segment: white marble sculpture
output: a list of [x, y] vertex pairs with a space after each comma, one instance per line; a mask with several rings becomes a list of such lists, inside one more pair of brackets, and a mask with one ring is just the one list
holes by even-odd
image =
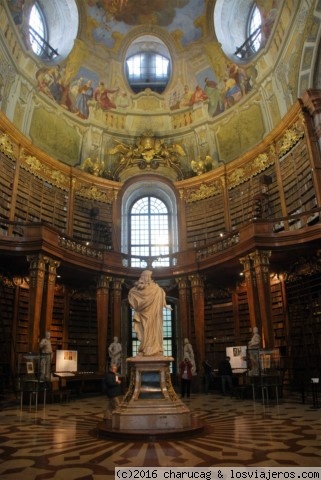
[[134, 310], [134, 326], [140, 345], [137, 354], [147, 356], [163, 355], [163, 308], [171, 308], [166, 305], [166, 296], [164, 290], [151, 279], [152, 272], [148, 270], [144, 270], [133, 288], [129, 290], [128, 298], [130, 305]]
[[191, 362], [192, 366], [192, 374], [195, 375], [196, 373], [196, 368], [195, 359], [194, 355], [193, 348], [188, 338], [185, 338], [184, 340], [184, 344], [183, 355], [184, 359], [186, 358]]
[[261, 338], [257, 327], [253, 327], [253, 335], [251, 339], [248, 343], [248, 353], [251, 367], [249, 371], [249, 375], [258, 375], [259, 373], [259, 349], [261, 345]]
[[42, 354], [46, 354], [41, 358], [40, 369], [40, 380], [44, 380], [49, 381], [51, 376], [51, 367], [52, 351], [52, 347], [50, 338], [51, 336], [49, 331], [47, 331], [44, 338], [41, 339], [39, 345], [40, 353]]
[[113, 341], [108, 348], [108, 351], [110, 359], [110, 363], [111, 365], [115, 365], [119, 368], [121, 365], [121, 361], [122, 347], [119, 341], [118, 342], [118, 337], [114, 337]]

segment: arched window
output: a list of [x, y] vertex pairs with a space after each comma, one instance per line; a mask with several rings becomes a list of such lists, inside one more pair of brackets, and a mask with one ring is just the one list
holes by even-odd
[[163, 41], [159, 38], [153, 35], [144, 35], [135, 39], [130, 45], [126, 53], [125, 69], [125, 73], [129, 86], [135, 94], [143, 91], [147, 88], [160, 94], [163, 93], [171, 77], [171, 58], [169, 50]]
[[129, 84], [132, 90], [136, 93], [138, 93], [148, 88], [161, 94], [165, 89], [169, 78], [169, 70], [170, 62], [168, 58], [153, 52], [142, 52], [129, 57], [126, 61], [126, 71]]
[[222, 46], [224, 53], [232, 60], [242, 63], [246, 62], [260, 51], [265, 45], [270, 36], [279, 9], [265, 2], [253, 2], [253, 0], [216, 0], [214, 11], [214, 27], [217, 39]]
[[[175, 195], [172, 188], [166, 183], [154, 178], [145, 178], [129, 185], [125, 190], [122, 201], [121, 242], [121, 252], [129, 256], [123, 260], [124, 266], [129, 267], [133, 266], [143, 268], [164, 267], [175, 264], [175, 259], [173, 255], [178, 249], [177, 203]], [[153, 221], [153, 230], [147, 230], [148, 226]], [[138, 258], [132, 258], [133, 254]], [[146, 238], [143, 241], [143, 234]]]
[[[176, 198], [171, 188], [166, 183], [153, 179], [146, 179], [133, 183], [127, 187], [122, 200], [122, 252], [128, 254], [127, 267], [136, 267], [144, 269], [149, 268], [165, 267], [172, 264], [172, 258], [168, 255], [177, 252], [177, 211]], [[177, 356], [177, 350], [175, 329], [176, 313], [174, 301], [167, 299], [168, 304], [172, 305], [172, 310], [163, 309], [163, 342], [164, 356]], [[128, 334], [128, 355], [136, 356], [138, 350], [139, 342], [133, 324], [133, 313], [127, 303], [128, 322], [126, 330]], [[171, 371], [174, 366], [170, 365]]]
[[55, 55], [58, 54], [52, 49], [51, 53], [47, 48], [48, 44], [48, 39], [47, 28], [44, 16], [38, 2], [35, 2], [31, 10], [29, 21], [29, 36], [31, 47], [33, 51], [37, 56], [44, 57], [49, 57], [50, 54]]
[[253, 53], [256, 53], [260, 49], [262, 40], [262, 22], [261, 15], [259, 9], [255, 3], [250, 14], [248, 26], [248, 37], [250, 40], [250, 46]]
[[129, 216], [129, 254], [131, 258], [131, 266], [143, 268], [146, 266], [146, 260], [138, 257], [144, 257], [153, 258], [153, 267], [164, 266], [169, 266], [170, 242], [169, 236], [170, 226], [170, 221], [168, 209], [163, 201], [158, 198], [152, 196], [149, 196], [138, 199], [132, 206]]
[[50, 64], [56, 64], [62, 61], [68, 56], [74, 45], [75, 39], [77, 37], [79, 21], [78, 9], [75, 0], [52, 0], [48, 1], [42, 0], [36, 0], [33, 4], [30, 10], [26, 9], [29, 16], [27, 20], [29, 33], [28, 37], [23, 37], [26, 39], [28, 48], [45, 63]]

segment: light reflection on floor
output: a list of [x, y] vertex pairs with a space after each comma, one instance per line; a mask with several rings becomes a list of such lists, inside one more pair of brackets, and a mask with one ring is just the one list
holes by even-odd
[[207, 428], [203, 435], [179, 440], [143, 441], [121, 441], [98, 436], [97, 424], [101, 421], [105, 407], [105, 397], [101, 396], [73, 400], [69, 403], [40, 405], [37, 412], [32, 408], [29, 412], [29, 405], [24, 405], [21, 412], [19, 400], [14, 404], [3, 404], [0, 413], [0, 480], [68, 480], [79, 479], [84, 480], [114, 478], [114, 466], [199, 466], [321, 466], [321, 411], [314, 408], [309, 400], [303, 405], [299, 396], [285, 395], [278, 405], [274, 403], [265, 406], [250, 399], [240, 400], [211, 393], [193, 395], [186, 403], [194, 414], [206, 422]]

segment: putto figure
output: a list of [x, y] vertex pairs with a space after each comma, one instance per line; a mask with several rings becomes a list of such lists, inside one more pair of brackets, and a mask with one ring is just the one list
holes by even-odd
[[163, 355], [163, 308], [172, 308], [166, 305], [166, 298], [165, 291], [151, 279], [152, 272], [148, 270], [144, 270], [134, 287], [130, 289], [128, 296], [129, 304], [134, 310], [134, 326], [140, 344], [138, 352], [139, 355], [150, 356]]

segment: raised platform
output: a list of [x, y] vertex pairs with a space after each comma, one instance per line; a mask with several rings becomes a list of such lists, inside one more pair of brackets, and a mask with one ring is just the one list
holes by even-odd
[[120, 440], [141, 441], [155, 441], [163, 439], [169, 440], [170, 439], [177, 439], [200, 435], [206, 430], [205, 424], [198, 418], [191, 416], [191, 422], [189, 427], [178, 429], [179, 428], [172, 429], [168, 428], [163, 430], [159, 429], [142, 430], [136, 429], [138, 430], [115, 429], [111, 426], [113, 421], [109, 420], [98, 423], [97, 427], [99, 435], [109, 438], [116, 438]]
[[170, 370], [169, 365], [174, 360], [172, 357], [156, 356], [151, 357], [138, 356], [127, 359], [130, 372], [130, 382], [129, 387], [120, 406], [113, 412], [111, 422], [98, 423], [98, 431], [104, 435], [122, 437], [156, 437], [181, 436], [202, 431], [204, 425], [197, 419], [193, 418], [189, 409], [176, 394], [171, 382]]

